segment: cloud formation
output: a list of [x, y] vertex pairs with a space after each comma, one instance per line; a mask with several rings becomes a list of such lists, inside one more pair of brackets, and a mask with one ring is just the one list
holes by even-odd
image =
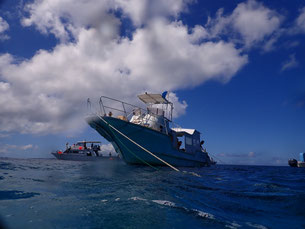
[[295, 54], [291, 54], [289, 57], [289, 59], [282, 64], [281, 72], [282, 71], [284, 71], [288, 69], [295, 68], [298, 66], [298, 63], [295, 57]]
[[194, 2], [194, 0], [166, 0], [168, 1], [160, 0], [156, 0], [152, 1], [148, 0], [116, 0], [115, 6], [123, 11], [125, 15], [130, 17], [133, 22], [136, 26], [140, 26], [147, 23], [151, 20], [156, 18], [172, 16], [177, 19], [180, 13], [188, 10], [188, 4]]
[[[157, 93], [165, 90], [174, 91], [180, 89], [195, 87], [209, 80], [214, 80], [224, 83], [228, 82], [248, 61], [247, 50], [261, 42], [270, 41], [275, 35], [281, 24], [281, 18], [276, 12], [253, 0], [239, 4], [230, 15], [223, 15], [223, 11], [219, 10], [216, 18], [210, 20], [206, 26], [198, 25], [190, 27], [180, 20], [179, 16], [192, 1], [185, 0], [165, 1], [160, 0], [152, 1], [133, 1], [111, 0], [101, 1], [37, 0], [25, 6], [26, 15], [21, 20], [23, 26], [33, 26], [43, 34], [53, 34], [59, 41], [52, 51], [40, 50], [30, 59], [21, 61], [9, 54], [1, 54], [0, 59], [0, 124], [2, 132], [43, 133], [55, 133], [85, 125], [83, 120], [87, 97], [96, 102], [101, 94], [134, 103], [137, 95], [146, 91]], [[187, 106], [185, 101], [180, 101], [176, 94], [172, 92], [171, 99], [176, 107], [174, 118], [184, 114]], [[134, 26], [130, 37], [121, 36], [120, 27], [124, 19], [130, 19]], [[233, 30], [234, 34], [227, 39], [221, 38], [224, 34], [228, 36]]]
[[81, 114], [82, 105], [87, 97], [96, 98], [102, 94], [125, 100], [132, 101], [136, 94], [146, 91], [159, 92], [195, 86], [208, 80], [215, 79], [226, 83], [247, 61], [247, 56], [242, 54], [233, 44], [221, 41], [196, 44], [191, 43], [187, 28], [180, 22], [171, 22], [156, 20], [147, 27], [135, 30], [132, 40], [125, 38], [110, 40], [94, 28], [82, 29], [79, 34], [77, 43], [60, 44], [52, 51], [40, 50], [32, 59], [17, 63], [11, 55], [7, 54], [0, 57], [1, 76], [2, 80], [0, 90], [1, 96], [0, 105], [5, 108], [0, 111], [1, 121], [1, 129], [7, 131], [18, 130], [23, 132], [38, 133], [46, 131], [53, 132], [61, 131], [68, 126], [75, 125]]
[[36, 0], [25, 7], [25, 11], [29, 13], [29, 17], [24, 17], [21, 22], [25, 26], [29, 26], [33, 25], [41, 32], [45, 34], [52, 34], [63, 42], [66, 42], [73, 38], [77, 38], [83, 27], [84, 28], [93, 27], [108, 35], [110, 38], [117, 33], [118, 28], [120, 25], [120, 20], [115, 16], [115, 12], [122, 12], [125, 17], [129, 17], [132, 21], [134, 25], [138, 27], [156, 18], [159, 18], [171, 16], [177, 18], [181, 12], [187, 10], [187, 4], [193, 1], [191, 0], [157, 0], [153, 1], [145, 0], [108, 0], [100, 1], [90, 0], [92, 1], [82, 0], [77, 1], [69, 0], [60, 1], [58, 0]]
[[23, 145], [17, 145], [7, 144], [3, 144], [5, 145], [1, 145], [0, 149], [0, 153], [13, 153], [15, 152], [24, 151], [35, 148], [36, 150], [38, 147], [39, 146], [35, 146], [31, 144]]
[[109, 156], [110, 152], [112, 156], [117, 156], [117, 154], [114, 148], [111, 143], [107, 143], [109, 144], [101, 144], [100, 149], [100, 153], [104, 156]]
[[116, 26], [120, 24], [119, 20], [116, 19], [114, 15], [107, 13], [110, 9], [115, 9], [115, 2], [110, 0], [102, 1], [88, 1], [82, 0], [78, 1], [68, 0], [61, 1], [57, 0], [35, 0], [35, 1], [26, 5], [24, 10], [30, 15], [28, 17], [24, 17], [21, 21], [23, 26], [30, 26], [34, 25], [42, 34], [52, 34], [63, 42], [67, 42], [74, 38], [77, 38], [82, 29], [88, 27], [103, 27], [104, 33], [115, 33]]
[[4, 33], [9, 29], [9, 25], [0, 15], [0, 42], [1, 40], [5, 40], [9, 39], [9, 36]]
[[220, 36], [223, 34], [227, 35], [233, 32], [233, 38], [236, 42], [241, 44], [248, 49], [260, 43], [261, 42], [265, 42], [274, 37], [280, 26], [281, 22], [281, 16], [277, 12], [266, 7], [262, 3], [252, 0], [248, 0], [247, 2], [241, 3], [236, 7], [232, 13], [226, 16], [224, 14], [224, 9], [219, 9], [217, 12], [216, 18], [209, 20], [208, 25], [213, 36]]
[[[287, 159], [283, 160], [275, 161], [274, 157], [268, 156], [268, 154], [261, 152], [249, 151], [251, 152], [237, 153], [219, 153], [215, 158], [219, 163], [223, 163], [224, 160], [228, 163], [233, 164], [239, 165], [237, 164], [246, 165], [272, 165], [276, 164], [277, 165], [287, 163]], [[277, 157], [277, 159], [281, 159], [279, 158]]]
[[300, 13], [295, 23], [296, 23], [296, 29], [301, 32], [304, 33], [305, 33], [305, 8], [304, 6], [301, 10], [300, 8]]

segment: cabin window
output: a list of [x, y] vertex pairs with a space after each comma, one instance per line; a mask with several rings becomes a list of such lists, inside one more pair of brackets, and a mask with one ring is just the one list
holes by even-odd
[[193, 144], [194, 146], [198, 146], [199, 144], [199, 140], [195, 139], [193, 139]]
[[192, 145], [192, 138], [186, 136], [185, 139], [185, 143], [188, 145]]

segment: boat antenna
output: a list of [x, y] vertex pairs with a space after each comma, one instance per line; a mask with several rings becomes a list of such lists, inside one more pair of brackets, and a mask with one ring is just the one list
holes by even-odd
[[90, 98], [88, 98], [87, 101], [87, 111], [92, 112], [92, 110]]

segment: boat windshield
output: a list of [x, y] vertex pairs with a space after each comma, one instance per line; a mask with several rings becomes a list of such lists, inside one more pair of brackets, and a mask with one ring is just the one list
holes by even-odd
[[75, 145], [78, 146], [84, 146], [84, 143], [80, 142], [79, 142]]

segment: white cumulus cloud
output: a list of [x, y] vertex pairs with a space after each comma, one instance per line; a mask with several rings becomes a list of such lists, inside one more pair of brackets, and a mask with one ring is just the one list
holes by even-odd
[[66, 42], [78, 36], [81, 29], [86, 26], [99, 27], [106, 33], [112, 33], [112, 30], [116, 30], [115, 26], [118, 22], [112, 14], [107, 14], [107, 11], [115, 8], [114, 1], [108, 0], [103, 1], [83, 0], [76, 1], [70, 0], [36, 0], [33, 2], [25, 6], [25, 11], [29, 13], [29, 16], [22, 19], [22, 24], [25, 26], [29, 26], [33, 25], [41, 32], [45, 34], [52, 34], [63, 42]]
[[298, 66], [298, 62], [295, 57], [295, 54], [291, 54], [289, 57], [289, 59], [282, 64], [281, 72], [282, 71], [289, 69], [294, 68]]
[[101, 1], [91, 0], [80, 0], [76, 1], [72, 0], [36, 0], [33, 2], [26, 5], [25, 9], [30, 15], [22, 19], [22, 24], [25, 26], [29, 26], [33, 25], [41, 32], [45, 34], [51, 33], [63, 42], [67, 42], [72, 38], [76, 38], [83, 27], [94, 27], [99, 29], [103, 32], [109, 34], [110, 38], [116, 31], [117, 27], [120, 23], [113, 13], [109, 13], [109, 11], [122, 11], [123, 14], [131, 19], [136, 26], [140, 26], [157, 17], [161, 17], [172, 16], [177, 17], [181, 11], [187, 10], [187, 3], [194, 1], [192, 0], [156, 0], [152, 1], [148, 0], [105, 0]]
[[156, 0], [152, 1], [148, 0], [116, 0], [116, 6], [122, 9], [124, 13], [130, 17], [134, 23], [134, 24], [138, 26], [146, 23], [151, 20], [157, 17], [161, 17], [172, 16], [177, 18], [182, 11], [187, 11], [188, 2], [189, 3], [195, 2], [192, 0]]
[[297, 30], [302, 32], [305, 33], [305, 8], [304, 6], [301, 10], [300, 8], [300, 13], [296, 20], [296, 28]]
[[100, 151], [103, 152], [108, 152], [109, 153], [110, 152], [114, 152], [114, 149], [111, 143], [107, 143], [109, 144], [102, 144], [100, 147]]
[[[86, 99], [89, 97], [96, 102], [101, 94], [134, 103], [137, 94], [145, 92], [159, 93], [165, 90], [173, 91], [185, 88], [194, 87], [209, 80], [217, 80], [221, 82], [227, 82], [247, 63], [248, 57], [231, 42], [209, 40], [204, 27], [197, 26], [190, 28], [178, 20], [171, 21], [164, 16], [177, 16], [184, 8], [185, 1], [178, 1], [163, 13], [154, 17], [144, 23], [143, 19], [132, 19], [142, 21], [145, 25], [137, 27], [132, 33], [131, 38], [121, 37], [119, 30], [121, 22], [109, 9], [121, 7], [124, 13], [129, 12], [131, 19], [135, 16], [129, 8], [119, 1], [73, 1], [69, 0], [61, 1], [35, 1], [26, 7], [30, 15], [23, 19], [23, 24], [28, 26], [35, 25], [38, 30], [44, 33], [53, 33], [62, 41], [56, 45], [52, 51], [40, 50], [32, 58], [21, 61], [8, 54], [1, 54], [0, 59], [0, 124], [2, 132], [18, 131], [24, 133], [54, 133], [78, 128], [82, 125], [86, 125], [83, 118], [86, 111]], [[174, 116], [183, 115], [188, 104], [184, 101], [180, 101], [174, 92], [171, 96], [176, 109]]]
[[246, 48], [250, 48], [260, 42], [265, 41], [271, 38], [273, 34], [275, 37], [276, 31], [280, 28], [281, 20], [281, 16], [275, 11], [268, 8], [261, 3], [254, 0], [248, 0], [247, 2], [241, 3], [237, 6], [231, 14], [227, 16], [223, 15], [223, 9], [218, 10], [217, 14], [215, 19], [209, 19], [208, 25], [210, 26], [212, 35], [217, 36], [224, 34], [231, 34], [231, 36], [233, 31], [240, 36], [235, 36], [235, 41], [242, 43]]
[[5, 40], [9, 39], [9, 36], [4, 33], [9, 29], [9, 25], [0, 15], [0, 42], [1, 40]]
[[21, 146], [20, 149], [25, 150], [31, 149], [35, 147], [31, 144], [26, 144], [28, 145]]
[[0, 153], [13, 153], [21, 151], [25, 151], [31, 149], [35, 149], [33, 148], [37, 149], [38, 147], [39, 146], [35, 146], [31, 144], [23, 145], [4, 144], [2, 144], [0, 148]]

